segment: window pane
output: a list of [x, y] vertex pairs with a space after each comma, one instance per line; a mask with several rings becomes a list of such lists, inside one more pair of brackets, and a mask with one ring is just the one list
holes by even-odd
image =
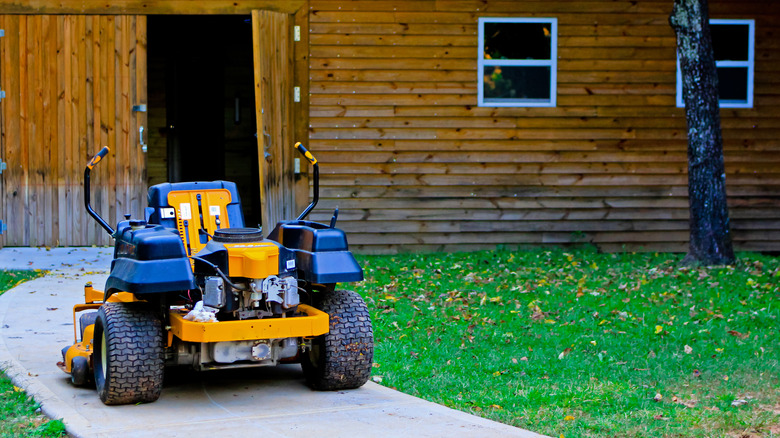
[[748, 61], [749, 35], [749, 25], [727, 24], [712, 24], [711, 28], [712, 42], [716, 60], [723, 60], [744, 61]]
[[483, 72], [484, 101], [511, 99], [550, 99], [550, 67], [519, 67], [497, 66], [485, 66]]
[[741, 101], [746, 102], [748, 90], [748, 69], [745, 67], [733, 68], [735, 67], [721, 67], [717, 69], [718, 78], [719, 98], [721, 100]]
[[551, 23], [512, 23], [496, 22], [484, 24], [484, 42], [485, 46], [483, 51], [485, 59], [542, 59], [549, 60], [551, 56]]

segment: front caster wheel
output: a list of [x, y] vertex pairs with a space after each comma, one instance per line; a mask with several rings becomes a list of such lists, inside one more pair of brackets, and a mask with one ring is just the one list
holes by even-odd
[[324, 292], [318, 308], [329, 315], [330, 323], [329, 332], [312, 340], [312, 348], [302, 355], [302, 366], [307, 382], [314, 390], [326, 390], [355, 389], [365, 384], [370, 375], [373, 357], [373, 334], [370, 317], [366, 306], [361, 296], [352, 291], [336, 290], [337, 291]]
[[115, 405], [153, 402], [159, 398], [162, 388], [164, 364], [163, 353], [163, 333], [161, 321], [153, 310], [144, 303], [107, 303], [100, 307], [95, 323], [93, 360], [94, 368], [94, 379], [100, 399], [107, 405]]
[[82, 386], [86, 385], [89, 381], [89, 364], [87, 358], [81, 356], [77, 356], [72, 359], [71, 364], [71, 381], [74, 386]]

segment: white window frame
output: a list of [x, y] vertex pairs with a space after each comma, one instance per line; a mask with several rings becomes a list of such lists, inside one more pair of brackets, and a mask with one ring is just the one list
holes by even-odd
[[[710, 25], [747, 25], [749, 29], [748, 38], [748, 58], [746, 61], [716, 60], [716, 67], [738, 67], [747, 68], [747, 101], [725, 100], [720, 100], [718, 105], [722, 108], [753, 108], [754, 80], [755, 58], [755, 19], [709, 19]], [[676, 103], [677, 107], [684, 108], [682, 89], [682, 80], [679, 57], [677, 55], [676, 88]]]
[[[557, 103], [557, 18], [503, 17], [480, 17], [478, 31], [478, 106], [483, 107], [555, 107]], [[484, 28], [486, 23], [547, 23], [551, 25], [551, 48], [549, 60], [487, 60], [484, 56]], [[506, 101], [485, 101], [484, 94], [484, 68], [491, 66], [517, 66], [550, 67], [550, 99], [506, 99]]]

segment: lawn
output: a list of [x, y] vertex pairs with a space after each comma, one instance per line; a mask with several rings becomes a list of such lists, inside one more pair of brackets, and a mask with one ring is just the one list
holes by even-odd
[[[38, 412], [39, 405], [20, 388], [14, 386], [4, 373], [0, 373], [0, 437], [58, 437], [65, 434], [64, 424], [59, 420], [51, 420]], [[0, 271], [0, 294], [22, 282], [42, 275], [42, 271]]]
[[367, 279], [355, 288], [366, 298], [372, 313], [375, 335], [374, 381], [447, 406], [556, 437], [643, 437], [780, 436], [780, 356], [778, 328], [780, 313], [780, 258], [743, 253], [734, 267], [680, 268], [681, 254], [645, 253], [603, 254], [589, 248], [518, 251], [503, 250], [469, 253], [359, 257]]

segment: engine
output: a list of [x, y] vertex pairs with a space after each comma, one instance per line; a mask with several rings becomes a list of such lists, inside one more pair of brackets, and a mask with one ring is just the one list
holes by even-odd
[[211, 241], [193, 257], [196, 282], [202, 292], [203, 305], [207, 308], [216, 310], [217, 320], [239, 320], [286, 316], [294, 314], [300, 300], [295, 254], [273, 241], [263, 240], [261, 230], [254, 228], [228, 228], [216, 231]]

